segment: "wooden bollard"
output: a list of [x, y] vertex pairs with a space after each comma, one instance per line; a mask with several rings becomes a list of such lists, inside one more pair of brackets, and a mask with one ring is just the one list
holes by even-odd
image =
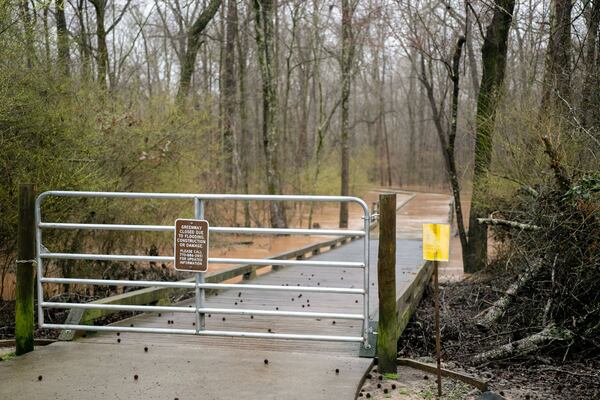
[[397, 373], [396, 363], [397, 351], [397, 312], [395, 271], [396, 273], [396, 194], [380, 194], [379, 199], [379, 210], [380, 214], [379, 231], [379, 240], [378, 261], [377, 265], [378, 277], [379, 319], [378, 325], [377, 351], [379, 370], [383, 373]]
[[34, 350], [34, 278], [35, 274], [34, 270], [35, 246], [35, 220], [34, 216], [35, 202], [35, 186], [32, 184], [20, 184], [19, 199], [18, 244], [16, 274], [15, 332], [16, 350], [16, 355], [21, 355]]

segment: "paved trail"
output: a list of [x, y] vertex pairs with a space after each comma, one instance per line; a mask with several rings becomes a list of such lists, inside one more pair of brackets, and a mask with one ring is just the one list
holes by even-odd
[[[293, 341], [266, 339], [232, 338], [129, 333], [122, 332], [91, 335], [75, 342], [64, 342], [38, 348], [32, 353], [0, 364], [0, 399], [159, 399], [353, 399], [360, 380], [372, 360], [358, 357], [359, 343]], [[226, 290], [207, 298], [207, 306], [299, 311], [362, 313], [361, 296], [299, 293]], [[420, 227], [421, 222], [446, 222], [448, 213], [449, 196], [418, 194], [398, 213], [397, 274], [398, 296], [412, 280], [421, 264]], [[214, 315], [206, 318], [207, 329], [284, 333], [307, 333], [329, 335], [361, 336], [361, 322], [349, 320], [282, 318], [242, 315]], [[300, 266], [286, 268], [257, 277], [252, 283], [281, 285], [361, 287], [362, 269], [306, 267]], [[143, 314], [121, 323], [125, 326], [192, 327], [194, 314], [156, 314]], [[362, 253], [362, 241], [357, 241], [311, 258], [315, 260], [357, 261]], [[376, 261], [378, 240], [371, 240], [371, 312], [376, 309]]]

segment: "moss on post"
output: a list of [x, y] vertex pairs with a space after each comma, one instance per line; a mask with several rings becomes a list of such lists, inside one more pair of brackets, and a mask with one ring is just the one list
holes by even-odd
[[35, 221], [34, 217], [35, 187], [31, 184], [21, 184], [19, 194], [19, 210], [18, 243], [17, 272], [15, 314], [15, 330], [16, 354], [21, 355], [34, 350], [34, 264], [33, 260], [35, 257]]
[[397, 339], [397, 314], [395, 270], [396, 264], [396, 194], [380, 194], [380, 205], [379, 244], [378, 257], [378, 287], [379, 309], [379, 321], [377, 343], [377, 355], [379, 359], [379, 368], [382, 373], [396, 373]]

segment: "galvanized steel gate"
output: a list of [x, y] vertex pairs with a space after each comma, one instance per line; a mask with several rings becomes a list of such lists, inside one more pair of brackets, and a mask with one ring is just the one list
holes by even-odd
[[[37, 197], [35, 209], [38, 313], [39, 326], [43, 328], [77, 330], [188, 334], [193, 335], [264, 338], [328, 341], [361, 342], [365, 348], [369, 348], [369, 233], [371, 218], [367, 204], [357, 197], [327, 196], [209, 194], [185, 194], [104, 192], [48, 191]], [[112, 254], [62, 253], [47, 252], [42, 244], [42, 229], [139, 231], [174, 232], [174, 225], [142, 225], [63, 223], [42, 221], [41, 205], [45, 198], [53, 197], [189, 200], [193, 202], [195, 218], [204, 219], [204, 202], [209, 201], [229, 200], [244, 201], [332, 202], [356, 203], [363, 209], [363, 226], [362, 230], [337, 229], [257, 228], [229, 227], [209, 227], [209, 233], [269, 235], [308, 235], [349, 237], [362, 236], [364, 250], [362, 259], [354, 262], [226, 258], [209, 258], [208, 263], [237, 264], [246, 264], [258, 266], [305, 266], [329, 268], [363, 268], [363, 288], [297, 286], [293, 287], [270, 285], [205, 283], [203, 273], [197, 273], [195, 282], [178, 282], [43, 277], [43, 261], [52, 259], [75, 260], [153, 262], [173, 262], [174, 256], [123, 255]], [[235, 289], [292, 292], [311, 292], [341, 294], [360, 294], [363, 299], [363, 314], [279, 311], [248, 309], [209, 308], [205, 306], [205, 289]], [[121, 286], [182, 288], [195, 290], [195, 308], [171, 306], [127, 305], [87, 303], [66, 303], [45, 301], [43, 287], [46, 283]], [[287, 334], [205, 330], [204, 315], [208, 313], [273, 316], [305, 318], [328, 318], [362, 320], [362, 336], [339, 336], [312, 334]], [[77, 309], [99, 309], [119, 311], [196, 313], [195, 329], [79, 325], [46, 323], [43, 310], [48, 308]]]

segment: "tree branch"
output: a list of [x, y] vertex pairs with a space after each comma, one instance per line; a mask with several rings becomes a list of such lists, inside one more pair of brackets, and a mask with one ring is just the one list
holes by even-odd
[[522, 223], [517, 222], [508, 220], [492, 218], [478, 218], [477, 221], [481, 224], [501, 226], [504, 226], [512, 228], [517, 228], [523, 230], [530, 230], [534, 231], [542, 229], [541, 227], [534, 225]]

